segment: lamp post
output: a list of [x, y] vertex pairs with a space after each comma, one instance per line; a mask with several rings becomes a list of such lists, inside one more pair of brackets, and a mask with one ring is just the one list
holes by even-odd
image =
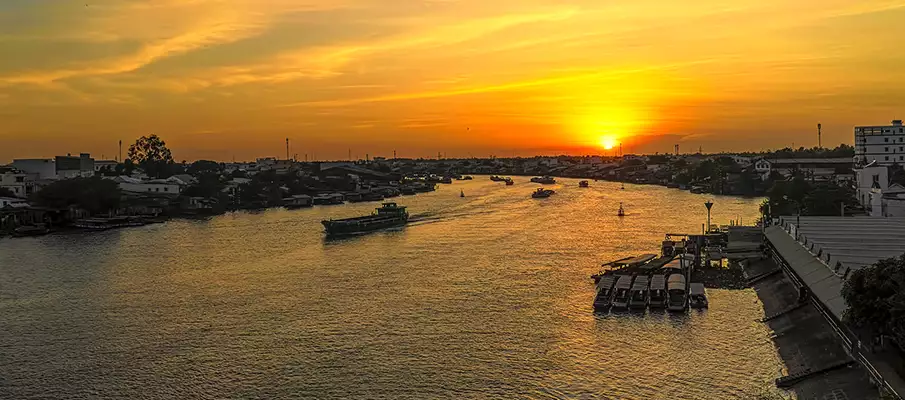
[[705, 234], [711, 229], [711, 212], [712, 206], [715, 204], [711, 201], [709, 200], [704, 204], [707, 209], [707, 224]]

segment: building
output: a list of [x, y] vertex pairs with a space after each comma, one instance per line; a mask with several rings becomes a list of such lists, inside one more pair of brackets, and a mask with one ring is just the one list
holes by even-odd
[[104, 170], [114, 171], [116, 167], [120, 164], [114, 160], [96, 160], [94, 163], [94, 168], [95, 172], [98, 172]]
[[28, 203], [24, 200], [20, 198], [0, 197], [0, 209], [7, 208], [23, 208], [28, 207]]
[[[800, 158], [778, 159], [769, 159], [769, 169], [768, 174], [774, 170], [787, 178], [797, 172], [802, 174], [806, 177], [818, 180], [827, 180], [838, 175], [852, 175], [852, 171], [853, 163], [851, 159], [844, 157], [840, 158]], [[758, 166], [765, 166], [761, 161], [755, 162], [755, 170], [761, 173], [762, 169]]]
[[126, 176], [118, 176], [111, 179], [118, 183], [120, 188], [123, 192], [134, 194], [146, 194], [159, 195], [178, 196], [181, 191], [181, 186], [182, 182], [175, 178], [148, 180], [142, 180]]
[[13, 193], [16, 197], [25, 198], [37, 191], [36, 176], [35, 174], [29, 174], [13, 169], [2, 169], [0, 172], [0, 187], [8, 190]]
[[855, 169], [856, 195], [858, 200], [864, 208], [873, 214], [872, 209], [874, 204], [880, 205], [880, 199], [885, 191], [889, 188], [888, 168], [883, 166], [872, 166]]
[[859, 126], [854, 128], [855, 144], [855, 163], [859, 165], [866, 165], [875, 160], [879, 165], [888, 166], [896, 163], [905, 165], [905, 127], [902, 120], [893, 120], [890, 125], [882, 126]]
[[58, 156], [52, 159], [17, 159], [13, 161], [12, 166], [17, 169], [25, 173], [36, 175], [36, 179], [65, 179], [79, 177], [90, 177], [94, 175], [95, 169], [95, 160], [87, 153], [82, 153], [78, 156]]

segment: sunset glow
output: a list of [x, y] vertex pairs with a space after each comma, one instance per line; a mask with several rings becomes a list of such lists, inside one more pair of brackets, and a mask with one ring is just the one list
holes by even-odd
[[346, 158], [350, 146], [354, 153], [411, 157], [487, 155], [589, 154], [619, 143], [635, 152], [669, 152], [675, 144], [712, 151], [757, 149], [816, 144], [815, 123], [823, 122], [823, 144], [852, 143], [852, 126], [884, 123], [901, 116], [905, 97], [905, 58], [895, 49], [905, 33], [905, 5], [884, 0], [785, 0], [676, 3], [663, 0], [608, 2], [581, 0], [494, 1], [262, 0], [97, 0], [89, 3], [11, 0], [0, 2], [0, 120], [0, 164], [14, 157], [41, 157], [81, 152], [112, 158], [119, 140], [130, 143], [143, 134], [157, 133], [167, 141], [177, 159], [247, 159], [285, 154], [285, 138], [292, 140], [292, 152], [322, 159]]

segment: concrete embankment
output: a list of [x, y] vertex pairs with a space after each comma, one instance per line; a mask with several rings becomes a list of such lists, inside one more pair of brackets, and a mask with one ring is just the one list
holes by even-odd
[[[799, 291], [789, 279], [771, 259], [749, 253], [734, 262], [741, 265], [750, 284], [763, 303], [764, 317], [760, 322], [766, 324], [772, 331], [772, 338], [786, 367], [776, 382], [777, 386], [792, 390], [800, 399], [879, 399], [878, 390], [871, 384], [868, 373], [856, 363], [848, 353], [830, 325], [819, 311], [808, 301], [799, 301]], [[754, 242], [757, 236], [751, 230], [744, 235], [746, 240]]]

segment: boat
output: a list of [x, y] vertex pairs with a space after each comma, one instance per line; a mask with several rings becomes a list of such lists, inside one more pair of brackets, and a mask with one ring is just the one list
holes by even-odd
[[596, 293], [593, 305], [595, 311], [606, 311], [611, 307], [613, 298], [613, 287], [616, 281], [616, 275], [606, 275], [601, 277], [596, 286]]
[[690, 190], [691, 193], [696, 194], [700, 194], [704, 193], [704, 188], [700, 186], [692, 186]]
[[616, 282], [612, 304], [612, 309], [626, 309], [630, 298], [633, 279], [633, 276], [625, 275], [621, 275]]
[[601, 271], [597, 274], [591, 275], [591, 278], [595, 280], [595, 282], [599, 281], [600, 277], [604, 275], [609, 271], [629, 268], [633, 268], [645, 266], [657, 257], [655, 254], [643, 254], [638, 256], [632, 256], [609, 262], [601, 265]]
[[75, 221], [72, 226], [81, 229], [91, 231], [102, 231], [117, 228], [142, 226], [147, 224], [139, 218], [135, 218], [126, 216], [119, 216], [121, 217], [99, 218], [88, 218]]
[[587, 180], [583, 180], [579, 182], [579, 187], [582, 188], [587, 188], [589, 187], [589, 183]]
[[706, 296], [704, 284], [702, 283], [691, 283], [689, 286], [689, 304], [690, 308], [695, 309], [701, 309], [708, 308], [708, 301]]
[[288, 198], [283, 198], [283, 206], [288, 209], [295, 209], [309, 207], [313, 206], [313, 201], [311, 196], [305, 195], [295, 195]]
[[622, 217], [626, 216], [625, 215], [625, 211], [621, 202], [619, 208], [617, 212], [617, 216]]
[[371, 191], [363, 193], [362, 192], [361, 198], [362, 196], [362, 201], [380, 201], [384, 200], [384, 197], [382, 193], [375, 191]]
[[348, 193], [344, 193], [344, 200], [351, 203], [361, 202], [363, 201], [362, 194], [363, 193], [357, 192], [346, 192]]
[[399, 206], [393, 202], [388, 202], [377, 208], [374, 214], [367, 216], [335, 220], [324, 220], [322, 223], [328, 236], [342, 236], [358, 234], [404, 225], [408, 222], [408, 214], [405, 207]]
[[452, 184], [452, 178], [447, 176], [445, 177], [440, 178], [438, 182], [444, 184]]
[[686, 282], [684, 275], [678, 273], [670, 274], [667, 283], [667, 289], [668, 303], [667, 307], [670, 312], [681, 312], [685, 311], [687, 303]]
[[20, 226], [14, 229], [12, 233], [13, 236], [18, 237], [41, 236], [50, 233], [50, 229], [43, 223], [32, 225], [28, 225]]
[[664, 274], [655, 274], [650, 278], [649, 295], [649, 307], [652, 309], [661, 309], [666, 307], [667, 303], [666, 279]]
[[464, 190], [460, 191], [460, 197], [464, 198], [465, 197]]
[[556, 193], [554, 192], [556, 191], [539, 188], [532, 194], [532, 198], [547, 198], [551, 196], [551, 195]]
[[416, 193], [415, 188], [412, 186], [402, 186], [400, 190], [402, 195], [415, 195]]
[[510, 178], [507, 177], [505, 180], [505, 184], [508, 186], [510, 186], [514, 184], [514, 181]]
[[337, 193], [330, 194], [320, 194], [313, 197], [312, 201], [314, 205], [332, 205], [343, 204], [344, 200], [344, 195]]
[[541, 177], [535, 177], [531, 178], [531, 182], [535, 183], [546, 184], [555, 184], [556, 182], [554, 178], [550, 176], [545, 176]]
[[490, 180], [496, 182], [500, 182], [505, 181], [505, 178], [498, 176], [494, 175], [490, 177]]
[[465, 175], [467, 176], [464, 176], [463, 180], [473, 180], [473, 177], [471, 176]]
[[621, 190], [625, 190], [625, 186], [623, 182], [621, 185], [620, 191]]
[[649, 286], [649, 277], [645, 275], [641, 275], [636, 278], [632, 286], [631, 292], [631, 296], [629, 300], [628, 307], [631, 309], [643, 309], [647, 308], [649, 299], [648, 284]]

